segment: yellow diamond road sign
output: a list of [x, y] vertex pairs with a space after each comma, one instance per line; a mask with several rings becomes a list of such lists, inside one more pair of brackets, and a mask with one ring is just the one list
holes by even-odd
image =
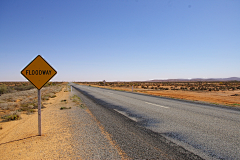
[[35, 59], [24, 68], [21, 72], [21, 74], [33, 84], [36, 88], [40, 90], [57, 72], [54, 68], [52, 68], [39, 54]]

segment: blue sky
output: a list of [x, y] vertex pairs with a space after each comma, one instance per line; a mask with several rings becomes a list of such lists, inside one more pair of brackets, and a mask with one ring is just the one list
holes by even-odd
[[240, 0], [234, 0], [122, 0], [33, 0], [0, 0], [0, 81], [22, 81], [26, 79], [19, 72], [39, 54], [43, 57], [59, 72], [52, 80], [54, 81], [99, 81], [101, 80], [112, 81], [122, 80], [120, 81], [142, 80], [176, 78], [215, 78], [240, 77]]

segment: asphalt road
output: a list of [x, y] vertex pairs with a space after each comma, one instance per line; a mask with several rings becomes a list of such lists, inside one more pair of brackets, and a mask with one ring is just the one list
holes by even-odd
[[75, 84], [71, 84], [75, 89], [79, 91], [79, 95], [83, 101], [87, 105], [89, 109], [123, 151], [127, 157], [135, 159], [221, 159], [239, 159], [240, 155], [240, 111], [205, 104], [201, 104], [146, 95], [142, 94], [132, 93], [79, 85]]

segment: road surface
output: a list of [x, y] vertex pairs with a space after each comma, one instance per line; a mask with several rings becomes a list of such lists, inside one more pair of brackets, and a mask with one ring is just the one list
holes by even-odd
[[80, 85], [71, 83], [74, 89], [79, 90], [79, 95], [99, 122], [103, 125], [106, 131], [110, 134], [126, 155], [127, 157], [135, 159], [208, 159], [238, 159], [240, 156], [240, 111], [209, 105], [152, 96], [142, 94], [119, 91]]

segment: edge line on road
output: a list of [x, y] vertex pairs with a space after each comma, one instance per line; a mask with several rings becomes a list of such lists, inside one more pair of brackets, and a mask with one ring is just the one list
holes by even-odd
[[170, 107], [168, 107], [162, 106], [157, 104], [146, 102], [145, 103], [156, 106], [164, 108], [166, 108], [166, 109]]

